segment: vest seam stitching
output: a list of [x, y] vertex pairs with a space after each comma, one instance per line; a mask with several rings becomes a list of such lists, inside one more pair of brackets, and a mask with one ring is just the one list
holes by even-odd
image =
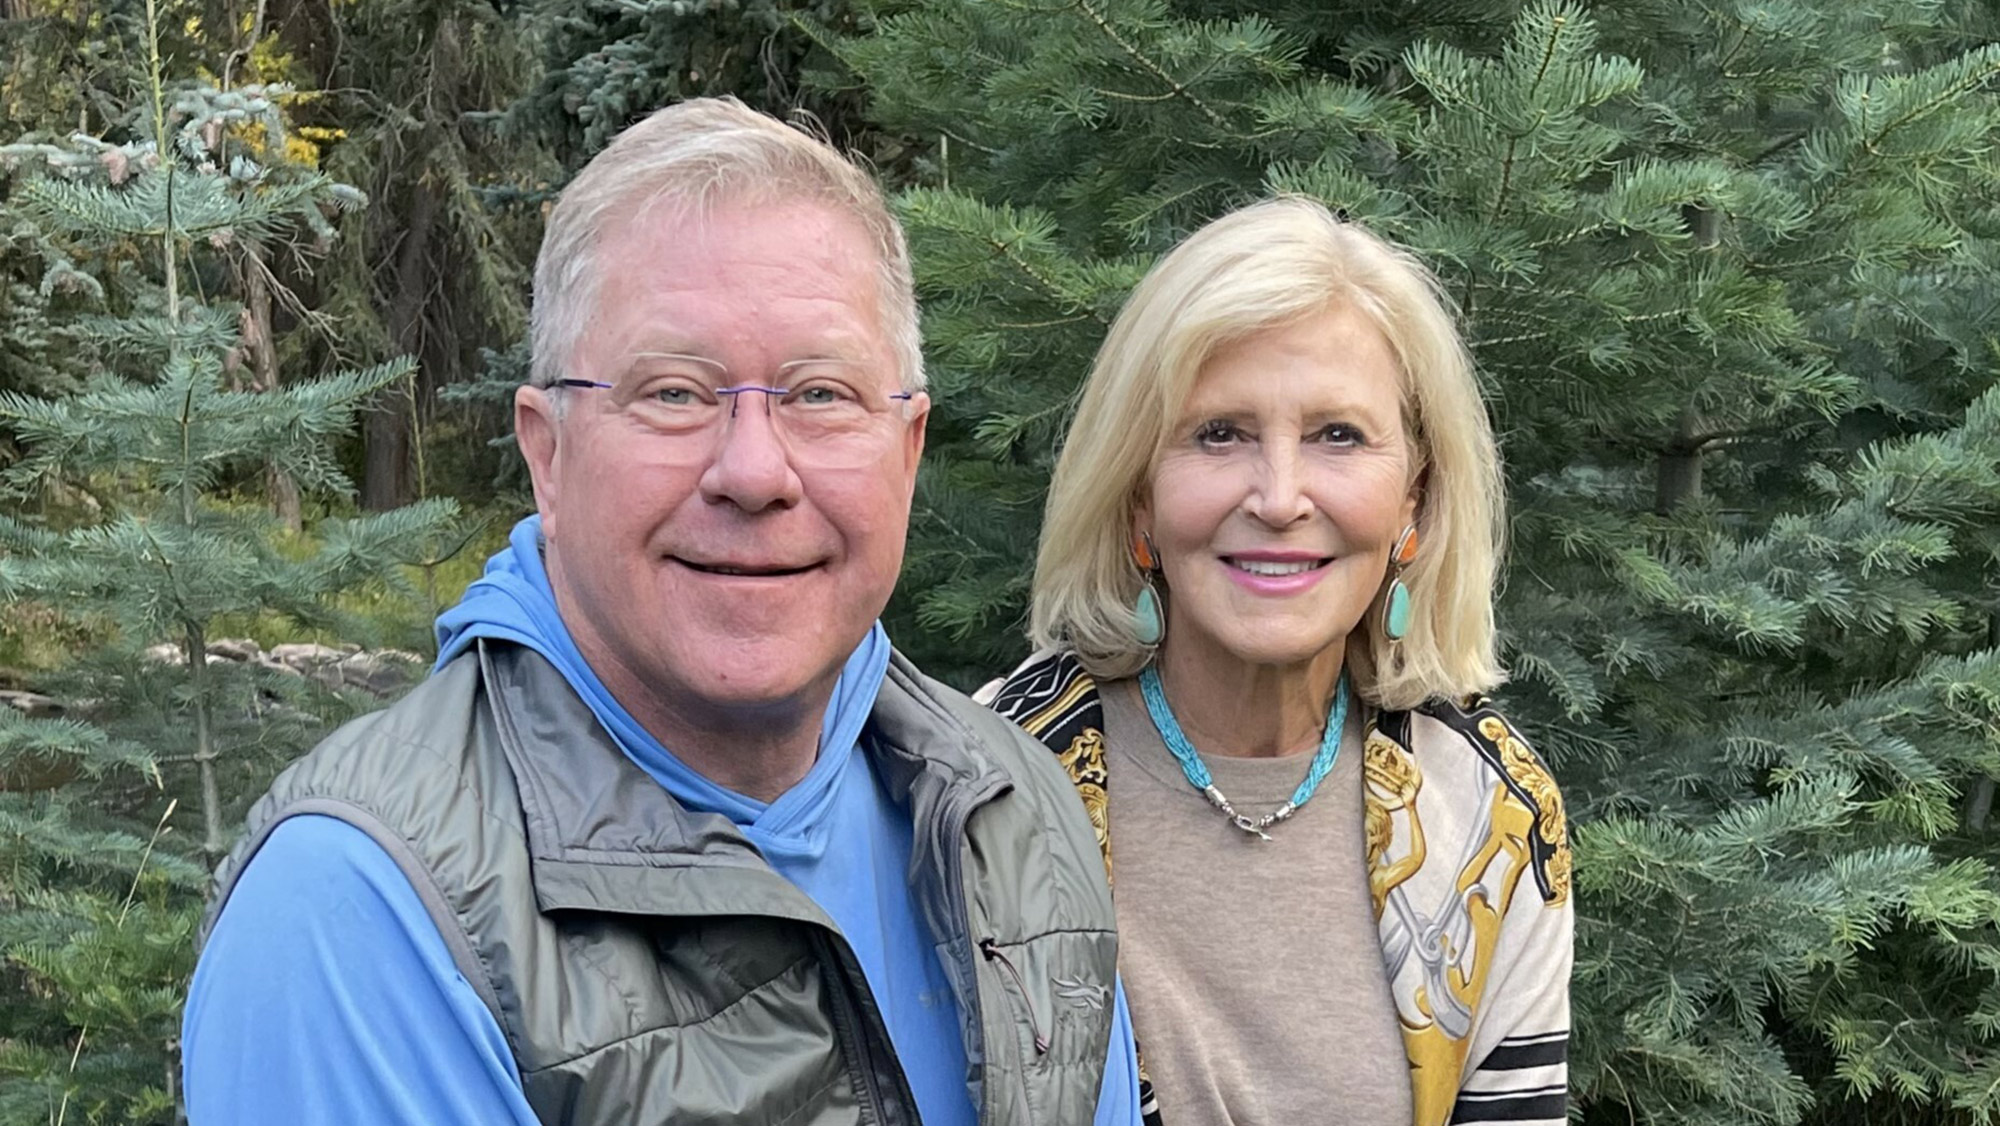
[[[496, 813], [488, 805], [489, 796], [467, 783], [468, 751], [448, 752], [426, 741], [406, 739], [397, 746], [398, 751], [421, 751], [438, 760], [451, 771], [451, 787], [474, 802], [481, 819], [506, 832], [527, 850], [527, 838], [522, 828]], [[349, 803], [372, 812], [376, 811], [347, 793], [334, 793], [321, 790], [293, 800], [303, 800], [314, 797]]]
[[747, 990], [739, 997], [706, 1016], [696, 1020], [683, 1023], [663, 1023], [635, 1031], [573, 1055], [530, 1069], [522, 1069], [523, 1078], [532, 1075], [539, 1075], [606, 1051], [641, 1037], [669, 1030], [697, 1029], [722, 1017], [731, 1011], [741, 1006], [759, 992], [801, 965], [816, 960], [809, 952], [789, 963], [768, 978]]
[[[390, 828], [390, 818], [370, 799], [359, 798], [343, 786], [336, 792], [321, 778], [317, 788], [291, 792], [259, 834], [259, 845], [282, 821], [305, 810], [301, 807], [316, 802], [341, 805], [365, 814], [411, 853], [410, 857], [452, 916], [452, 921], [478, 965], [482, 981], [473, 984], [483, 1003], [487, 1004], [518, 1061], [521, 1045], [515, 1031], [505, 1017], [488, 957], [465, 924], [456, 906], [450, 902], [435, 872], [419, 860], [416, 844]], [[453, 752], [427, 739], [410, 737], [406, 732], [393, 739], [378, 738], [373, 731], [361, 731], [344, 746], [393, 748], [400, 753], [418, 752], [448, 771], [451, 790], [471, 801], [481, 821], [495, 827], [532, 857], [524, 830], [490, 809], [489, 796], [468, 783], [472, 744]], [[254, 849], [237, 867], [237, 878], [255, 854]], [[426, 897], [412, 880], [421, 901]], [[384, 846], [394, 860], [396, 851]], [[364, 826], [353, 826], [367, 833]]]
[[[414, 844], [392, 829], [386, 816], [365, 802], [352, 797], [320, 794], [296, 798], [281, 808], [269, 823], [264, 839], [286, 820], [303, 815], [331, 815], [369, 836], [397, 864], [436, 926], [436, 908], [443, 907], [462, 942], [463, 948], [476, 962], [480, 980], [471, 983], [480, 998], [489, 1008], [518, 1059], [520, 1045], [503, 1017], [490, 961], [474, 940], [457, 907], [453, 904], [433, 871], [418, 855]], [[342, 807], [362, 816], [370, 825], [351, 820], [333, 811]], [[458, 961], [451, 936], [440, 926], [440, 938]]]
[[1042, 931], [1021, 938], [1009, 940], [993, 939], [996, 945], [1007, 946], [1018, 946], [1048, 938], [1068, 935], [1099, 936], [1115, 934], [1115, 928], [1061, 927]]
[[[556, 937], [555, 945], [560, 949], [566, 948], [579, 966], [592, 970], [610, 991], [624, 1003], [630, 1022], [639, 1023], [642, 1009], [638, 996], [621, 985], [596, 943], [567, 941], [568, 933], [543, 914], [542, 919], [551, 923]], [[618, 1043], [627, 1037], [621, 1037], [609, 1043]]]
[[[912, 697], [921, 700], [929, 710], [949, 723], [976, 747], [987, 768], [1003, 780], [1012, 794], [1020, 795], [1039, 831], [1038, 835], [1048, 840], [1065, 840], [1064, 829], [1057, 819], [1052, 797], [1074, 797], [1069, 784], [1043, 791], [1032, 777], [1034, 759], [1015, 748], [1019, 761], [1004, 761], [1000, 751], [974, 728], [974, 724], [949, 707], [923, 683], [924, 675], [897, 653], [885, 673]], [[1010, 720], [987, 707], [975, 703], [974, 707], [982, 717], [1007, 726], [1032, 742], [1038, 742]], [[1092, 833], [1088, 855], [1103, 864]], [[878, 740], [896, 745], [905, 755], [918, 753], [892, 740], [882, 739], [878, 733]]]

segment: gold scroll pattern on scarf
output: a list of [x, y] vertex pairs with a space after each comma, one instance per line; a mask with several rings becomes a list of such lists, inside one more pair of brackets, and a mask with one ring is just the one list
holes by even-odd
[[[1442, 972], [1430, 979], [1450, 991], [1453, 1007], [1476, 1014], [1486, 989], [1502, 921], [1520, 880], [1533, 863], [1529, 837], [1535, 830], [1535, 813], [1498, 780], [1491, 789], [1487, 836], [1456, 878], [1450, 911], [1463, 913], [1471, 949], [1461, 949], [1438, 929]], [[1391, 897], [1422, 868], [1428, 849], [1416, 798], [1423, 785], [1422, 773], [1409, 751], [1379, 732], [1371, 732], [1365, 748], [1365, 826], [1372, 897], [1379, 920]], [[1455, 1037], [1440, 1026], [1429, 983], [1392, 981], [1411, 1067], [1415, 1126], [1445, 1126], [1453, 1112], [1472, 1038], [1470, 1029]], [[1402, 849], [1395, 848], [1398, 825], [1406, 835]]]
[[1567, 902], [1571, 886], [1572, 860], [1566, 829], [1566, 812], [1560, 792], [1544, 764], [1502, 719], [1490, 715], [1479, 720], [1479, 732], [1498, 748], [1505, 768], [1512, 780], [1530, 795], [1540, 813], [1537, 830], [1540, 840], [1552, 850], [1543, 872], [1549, 884], [1549, 907], [1559, 907]]
[[[1378, 921], [1382, 915], [1389, 892], [1414, 875], [1424, 863], [1426, 849], [1423, 828], [1416, 811], [1416, 799], [1423, 780], [1413, 757], [1392, 739], [1371, 728], [1364, 743], [1364, 827], [1372, 904]], [[1401, 817], [1411, 839], [1407, 852], [1392, 861], [1388, 859], [1396, 822]]]
[[1107, 794], [1108, 772], [1105, 764], [1103, 735], [1098, 729], [1087, 727], [1071, 741], [1069, 747], [1058, 756], [1084, 804], [1103, 858], [1108, 883], [1112, 882], [1112, 859], [1109, 840]]

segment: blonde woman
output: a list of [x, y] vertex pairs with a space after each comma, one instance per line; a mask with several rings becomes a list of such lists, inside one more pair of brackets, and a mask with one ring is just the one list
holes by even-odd
[[1058, 753], [1092, 814], [1114, 883], [1123, 972], [1156, 1122], [1247, 1126], [1441, 1126], [1449, 1122], [1563, 1122], [1571, 951], [1570, 862], [1561, 796], [1541, 762], [1482, 694], [1500, 682], [1491, 605], [1502, 522], [1498, 459], [1469, 359], [1434, 280], [1413, 257], [1311, 202], [1283, 198], [1219, 218], [1167, 255], [1136, 289], [1099, 352], [1053, 478], [1034, 584], [1031, 636], [1041, 651], [988, 694], [993, 705]]

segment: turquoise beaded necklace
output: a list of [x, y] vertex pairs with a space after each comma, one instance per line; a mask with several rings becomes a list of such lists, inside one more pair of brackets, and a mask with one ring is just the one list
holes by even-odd
[[1180, 727], [1166, 699], [1156, 668], [1150, 665], [1141, 671], [1139, 681], [1148, 712], [1161, 738], [1178, 761], [1187, 780], [1238, 829], [1269, 842], [1269, 828], [1291, 817], [1308, 802], [1337, 759], [1349, 704], [1348, 676], [1342, 671], [1320, 745], [1305, 776], [1289, 800], [1269, 814], [1255, 820], [1239, 813], [1213, 783], [1209, 770]]

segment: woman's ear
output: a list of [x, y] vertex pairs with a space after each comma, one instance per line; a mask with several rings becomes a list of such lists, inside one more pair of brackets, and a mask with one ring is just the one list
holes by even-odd
[[1424, 497], [1431, 468], [1426, 464], [1414, 474], [1403, 502], [1399, 526], [1406, 526], [1415, 522]]

